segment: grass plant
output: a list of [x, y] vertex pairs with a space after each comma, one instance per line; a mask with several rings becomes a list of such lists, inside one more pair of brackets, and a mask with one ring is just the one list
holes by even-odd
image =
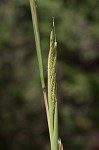
[[[50, 36], [50, 47], [48, 59], [48, 92], [46, 90], [44, 78], [43, 63], [42, 55], [41, 50], [40, 38], [39, 31], [38, 23], [37, 12], [36, 10], [37, 6], [36, 0], [30, 0], [30, 4], [32, 16], [33, 25], [35, 40], [37, 53], [39, 68], [40, 75], [42, 88], [43, 93], [44, 97], [44, 100], [46, 111], [48, 125], [50, 140], [50, 142], [51, 150], [63, 150], [63, 148], [60, 138], [58, 141], [58, 108], [57, 99], [56, 82], [56, 69], [57, 51], [57, 45], [55, 29], [54, 18], [53, 19], [53, 23], [52, 30]], [[48, 97], [47, 98], [47, 93], [48, 93]]]

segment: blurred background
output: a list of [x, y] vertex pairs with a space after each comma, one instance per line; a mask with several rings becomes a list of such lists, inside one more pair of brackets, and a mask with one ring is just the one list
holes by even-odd
[[[64, 146], [64, 150], [99, 150], [99, 1], [97, 0], [37, 0], [40, 31], [45, 77], [47, 83], [47, 60], [49, 48], [49, 36], [52, 25], [52, 18], [54, 15], [55, 19], [58, 46], [58, 57], [57, 80], [58, 92], [59, 114], [59, 135], [61, 138]], [[0, 0], [0, 150], [50, 150], [49, 139], [46, 116], [41, 86], [36, 51], [35, 46], [34, 35], [32, 27], [32, 23], [29, 0]]]

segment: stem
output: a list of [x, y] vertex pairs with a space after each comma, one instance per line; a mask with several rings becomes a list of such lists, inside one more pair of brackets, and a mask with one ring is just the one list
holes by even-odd
[[44, 79], [43, 64], [41, 50], [40, 38], [39, 33], [38, 22], [36, 9], [36, 5], [35, 0], [30, 0], [31, 11], [32, 15], [33, 26], [34, 30], [35, 38], [36, 47], [38, 60], [39, 66], [40, 75], [42, 87], [43, 89], [45, 86]]
[[39, 32], [38, 21], [37, 16], [36, 5], [36, 1], [34, 0], [30, 0], [30, 4], [32, 16], [33, 27], [34, 31], [35, 39], [36, 47], [38, 60], [39, 68], [40, 75], [42, 88], [44, 99], [44, 100], [46, 111], [48, 125], [48, 128], [50, 124], [49, 123], [49, 113], [48, 109], [47, 94], [45, 84], [44, 78], [43, 63], [41, 50], [40, 37]]

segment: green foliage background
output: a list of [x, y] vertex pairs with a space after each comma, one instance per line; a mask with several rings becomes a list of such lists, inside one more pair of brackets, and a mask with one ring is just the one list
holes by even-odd
[[[44, 68], [46, 80], [47, 82], [47, 60], [49, 48], [49, 36], [52, 24], [52, 17], [55, 17], [58, 46], [58, 63], [57, 74], [59, 113], [59, 132], [64, 146], [64, 150], [99, 150], [99, 4], [98, 0], [37, 0], [39, 21], [42, 49], [44, 61]], [[49, 150], [49, 138], [44, 105], [40, 81], [34, 38], [29, 1], [25, 0], [1, 0], [0, 3], [0, 150], [34, 150], [38, 149], [43, 150]]]

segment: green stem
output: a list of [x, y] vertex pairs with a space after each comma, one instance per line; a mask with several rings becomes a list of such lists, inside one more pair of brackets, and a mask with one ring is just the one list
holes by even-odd
[[30, 0], [31, 11], [32, 15], [33, 27], [34, 28], [35, 40], [37, 53], [39, 66], [40, 74], [41, 82], [43, 89], [45, 87], [44, 76], [43, 67], [43, 63], [41, 51], [40, 37], [39, 34], [38, 22], [36, 9], [36, 5], [35, 0]]
[[40, 75], [41, 81], [43, 93], [45, 106], [46, 110], [48, 125], [49, 128], [49, 116], [48, 107], [47, 96], [46, 91], [44, 78], [43, 63], [41, 49], [40, 38], [39, 31], [38, 22], [37, 15], [36, 6], [37, 8], [36, 1], [34, 0], [30, 0], [30, 4], [32, 17], [33, 26], [35, 38], [36, 47], [38, 60]]

